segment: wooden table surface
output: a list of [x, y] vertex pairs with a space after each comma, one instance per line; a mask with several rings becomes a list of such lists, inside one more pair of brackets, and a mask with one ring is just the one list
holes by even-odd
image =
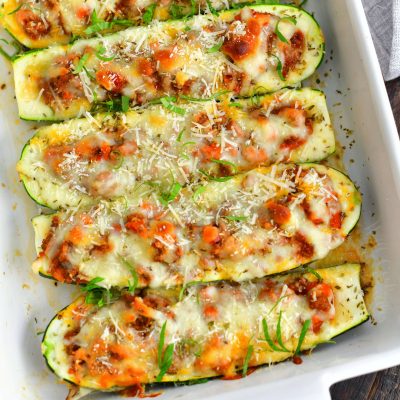
[[[400, 400], [400, 366], [389, 369], [377, 372], [338, 383], [332, 386], [331, 391], [332, 400]], [[395, 118], [399, 132], [400, 132], [400, 78], [387, 83], [386, 86], [392, 106]]]

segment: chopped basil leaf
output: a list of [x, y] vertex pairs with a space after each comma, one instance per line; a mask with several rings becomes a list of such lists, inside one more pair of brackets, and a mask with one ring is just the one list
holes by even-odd
[[232, 102], [228, 104], [229, 107], [233, 107], [242, 108], [244, 107], [243, 104], [242, 104], [238, 102]]
[[206, 189], [207, 188], [203, 186], [199, 186], [195, 191], [192, 197], [192, 198], [195, 202], [199, 196], [203, 193], [204, 193]]
[[124, 94], [121, 98], [121, 109], [123, 112], [127, 112], [129, 110], [130, 98], [128, 96], [124, 96]]
[[224, 218], [230, 221], [238, 222], [245, 221], [249, 218], [245, 216], [224, 216]]
[[104, 281], [104, 278], [100, 277], [95, 277], [82, 287], [82, 291], [87, 292], [88, 292], [95, 289], [103, 289], [105, 288], [99, 285], [98, 284], [98, 283]]
[[199, 172], [205, 176], [212, 181], [221, 182], [225, 182], [233, 178], [233, 176], [219, 177], [214, 177], [210, 175], [210, 174], [205, 171], [201, 169], [199, 169]]
[[277, 340], [279, 344], [281, 347], [281, 351], [289, 352], [289, 351], [284, 345], [282, 340], [281, 329], [281, 325], [282, 311], [280, 311], [277, 325], [276, 332]]
[[183, 7], [174, 3], [172, 3], [169, 9], [169, 11], [173, 19], [180, 19], [185, 16], [184, 15], [183, 11]]
[[244, 361], [243, 369], [242, 371], [242, 375], [243, 377], [247, 375], [248, 365], [251, 358], [252, 354], [254, 350], [254, 349], [253, 345], [249, 345]]
[[154, 15], [155, 7], [156, 9], [156, 3], [150, 5], [146, 10], [143, 15], [143, 22], [147, 24], [150, 24], [153, 19]]
[[91, 24], [85, 29], [84, 33], [88, 35], [89, 35], [103, 31], [112, 29], [115, 25], [122, 26], [132, 26], [134, 22], [127, 20], [122, 20], [124, 19], [119, 20], [117, 19], [109, 22], [102, 19], [97, 16], [97, 14], [96, 10], [93, 10], [91, 17]]
[[170, 367], [173, 360], [174, 344], [169, 344], [166, 348], [164, 352], [163, 352], [165, 340], [165, 334], [167, 321], [165, 321], [161, 329], [159, 341], [158, 346], [158, 364], [160, 371], [156, 378], [156, 382], [160, 382]]
[[90, 54], [86, 53], [80, 59], [77, 65], [74, 69], [73, 74], [78, 74], [84, 71], [85, 71], [85, 64], [87, 61], [89, 57], [89, 55]]
[[183, 285], [180, 291], [178, 299], [180, 300], [178, 301], [182, 301], [184, 294], [187, 288], [191, 286], [195, 285], [199, 283], [198, 281], [192, 281]]
[[226, 160], [212, 159], [211, 160], [212, 162], [223, 165], [229, 166], [233, 168], [233, 172], [235, 173], [239, 170], [238, 169], [237, 165], [232, 162]]
[[280, 347], [279, 347], [274, 343], [269, 334], [267, 322], [266, 323], [265, 317], [262, 321], [263, 328], [265, 340], [271, 348], [272, 350], [282, 352], [289, 352], [289, 351], [283, 344], [281, 333], [281, 320], [282, 312], [280, 312], [279, 315], [276, 331], [276, 335], [277, 341]]
[[183, 186], [176, 182], [174, 182], [171, 187], [169, 191], [170, 192], [165, 192], [161, 193], [160, 200], [161, 203], [165, 206], [166, 206], [171, 202], [177, 197], [179, 193]]
[[302, 345], [309, 328], [311, 324], [311, 320], [309, 319], [305, 321], [302, 327], [302, 329], [300, 334], [298, 343], [295, 351], [295, 355], [297, 355], [300, 353]]
[[321, 281], [322, 283], [323, 279], [319, 273], [317, 271], [310, 267], [307, 267], [306, 270], [308, 272], [315, 276], [318, 280], [320, 283]]
[[138, 275], [133, 265], [124, 258], [120, 257], [120, 258], [123, 263], [127, 268], [130, 272], [132, 274], [133, 280], [128, 282], [128, 290], [130, 293], [134, 293], [138, 285], [139, 281]]
[[176, 100], [175, 98], [171, 97], [163, 97], [159, 99], [162, 105], [167, 109], [177, 114], [181, 115], [185, 115], [186, 111], [186, 110], [173, 104]]
[[182, 139], [183, 135], [185, 131], [185, 128], [181, 130], [176, 140], [178, 142], [180, 142]]
[[212, 5], [210, 0], [206, 0], [207, 5], [209, 10], [212, 15], [218, 15], [218, 13], [214, 7]]
[[221, 43], [218, 43], [211, 47], [207, 49], [207, 53], [214, 53], [219, 51], [223, 44], [223, 42], [219, 42]]
[[276, 69], [279, 77], [282, 81], [286, 81], [286, 79], [283, 75], [283, 66], [281, 61], [278, 56], [273, 55], [273, 56], [277, 61], [277, 67]]
[[279, 29], [279, 24], [283, 21], [288, 21], [295, 25], [297, 24], [297, 20], [293, 17], [283, 17], [277, 22], [275, 30], [275, 33], [281, 41], [285, 43], [289, 43], [289, 42]]
[[81, 287], [82, 291], [86, 293], [85, 302], [87, 304], [95, 304], [100, 308], [104, 306], [105, 304], [109, 304], [120, 297], [120, 292], [114, 288], [108, 289], [97, 284], [105, 279], [104, 278], [98, 277], [94, 278], [86, 284]]
[[102, 61], [110, 61], [114, 59], [115, 57], [116, 56], [105, 57], [104, 55], [106, 52], [106, 48], [100, 44], [99, 47], [98, 46], [95, 56]]

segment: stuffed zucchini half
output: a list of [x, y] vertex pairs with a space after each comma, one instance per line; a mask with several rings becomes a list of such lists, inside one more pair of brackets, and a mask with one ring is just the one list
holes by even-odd
[[102, 104], [114, 104], [118, 99], [125, 107], [158, 101], [179, 116], [183, 110], [176, 104], [177, 98], [208, 98], [228, 90], [240, 96], [249, 96], [256, 93], [261, 94], [296, 84], [311, 75], [319, 65], [324, 53], [324, 38], [319, 26], [310, 14], [295, 7], [280, 5], [260, 5], [214, 14], [196, 16], [189, 20], [180, 20], [165, 22], [154, 22], [146, 27], [134, 27], [109, 36], [77, 41], [70, 45], [53, 47], [24, 55], [14, 61], [14, 75], [20, 118], [36, 120], [61, 120], [77, 116]]
[[48, 365], [59, 378], [82, 387], [103, 391], [117, 391], [130, 386], [155, 382], [175, 382], [219, 376], [233, 377], [239, 370], [244, 377], [251, 367], [283, 361], [302, 351], [311, 349], [364, 322], [369, 318], [360, 284], [360, 265], [347, 264], [341, 266], [318, 270], [312, 273], [298, 273], [236, 284], [221, 282], [210, 284], [200, 284], [183, 289], [155, 290], [147, 289], [134, 293], [123, 293], [120, 298], [112, 298], [107, 305], [89, 304], [101, 294], [97, 288], [97, 296], [81, 297], [56, 315], [47, 328], [42, 343], [42, 351]]
[[140, 287], [158, 287], [184, 284], [194, 281], [211, 281], [223, 279], [241, 281], [285, 271], [326, 256], [329, 251], [341, 244], [359, 219], [361, 199], [352, 182], [344, 175], [336, 170], [314, 164], [293, 165], [289, 164], [256, 169], [222, 182], [211, 182], [202, 186], [187, 187], [179, 192], [174, 189], [159, 196], [143, 187], [135, 200], [128, 203], [123, 199], [110, 203], [102, 202], [86, 210], [37, 216], [33, 221], [38, 257], [33, 266], [34, 271], [62, 282], [82, 283], [101, 278], [107, 287], [128, 287], [133, 278]]
[[325, 158], [335, 150], [335, 140], [323, 92], [304, 88], [301, 90], [286, 90], [267, 96], [234, 102], [222, 101], [212, 101], [190, 104], [182, 107], [186, 114], [178, 119], [173, 112], [161, 106], [153, 106], [144, 110], [115, 115], [100, 115], [92, 119], [71, 120], [65, 123], [41, 128], [25, 147], [17, 168], [26, 190], [37, 203], [56, 209], [93, 204], [100, 199], [113, 200], [120, 196], [130, 197], [143, 182], [151, 182], [166, 190], [173, 184], [180, 187], [197, 180], [205, 175], [219, 178], [278, 162], [314, 162]]
[[[108, 33], [135, 25], [147, 24], [154, 20], [165, 20], [192, 16], [200, 11], [210, 11], [206, 0], [163, 0], [162, 2], [153, 0], [93, 0], [86, 2], [78, 0], [54, 0], [50, 2], [46, 0], [3, 0], [0, 4], [2, 4], [0, 22], [20, 43], [29, 48], [43, 48], [58, 44], [66, 44], [77, 37]], [[234, 5], [239, 5], [243, 3], [252, 3], [252, 1], [238, 0], [227, 2], [220, 0], [214, 0], [210, 2], [212, 11], [229, 8], [229, 4]]]

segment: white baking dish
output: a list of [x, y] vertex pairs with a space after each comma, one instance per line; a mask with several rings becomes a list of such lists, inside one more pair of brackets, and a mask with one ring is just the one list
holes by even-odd
[[[377, 231], [378, 247], [374, 255], [375, 263], [376, 290], [372, 312], [377, 326], [368, 323], [339, 337], [336, 345], [323, 345], [299, 366], [289, 362], [261, 369], [245, 379], [234, 381], [213, 381], [203, 385], [167, 389], [162, 399], [241, 399], [248, 397], [254, 399], [309, 399], [322, 400], [330, 398], [329, 388], [332, 383], [357, 375], [392, 366], [400, 362], [400, 250], [398, 228], [400, 224], [400, 146], [392, 114], [360, 0], [342, 0], [328, 1], [308, 0], [307, 8], [314, 11], [327, 36], [327, 57], [319, 72], [327, 94], [339, 140], [347, 148], [345, 157], [350, 175], [360, 185], [364, 198], [362, 226], [366, 236], [373, 230]], [[15, 170], [15, 164], [25, 142], [32, 133], [33, 124], [18, 121], [10, 66], [0, 60], [0, 85], [6, 82], [6, 89], [0, 91], [0, 205], [0, 259], [1, 263], [0, 286], [0, 398], [10, 400], [55, 400], [64, 398], [66, 391], [46, 368], [40, 353], [40, 337], [36, 333], [43, 330], [55, 311], [68, 304], [77, 293], [76, 289], [59, 285], [56, 289], [53, 282], [34, 276], [30, 271], [30, 263], [34, 257], [33, 234], [29, 219], [39, 211], [19, 183]], [[354, 130], [348, 139], [341, 127]], [[95, 398], [111, 398], [105, 394]]]

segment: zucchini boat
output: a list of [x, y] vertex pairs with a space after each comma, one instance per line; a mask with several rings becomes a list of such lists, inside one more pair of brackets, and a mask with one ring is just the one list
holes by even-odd
[[156, 100], [179, 115], [183, 112], [175, 103], [178, 98], [207, 98], [228, 90], [239, 96], [262, 94], [297, 84], [311, 75], [319, 65], [324, 53], [324, 38], [319, 26], [311, 15], [296, 7], [280, 5], [258, 5], [235, 10], [225, 11], [217, 15], [198, 15], [191, 19], [165, 22], [155, 22], [146, 27], [133, 27], [109, 36], [77, 41], [70, 45], [53, 47], [21, 56], [13, 62], [16, 96], [21, 118], [36, 120], [61, 120], [81, 115], [99, 105], [112, 104], [118, 99], [125, 107], [145, 104]]
[[314, 162], [325, 158], [335, 150], [335, 140], [323, 92], [303, 88], [302, 90], [287, 90], [259, 98], [238, 101], [234, 103], [210, 101], [201, 103], [194, 103], [184, 106], [185, 115], [179, 118], [172, 112], [161, 106], [153, 106], [147, 109], [114, 116], [100, 115], [92, 119], [71, 120], [63, 124], [42, 127], [24, 148], [17, 169], [28, 193], [38, 203], [54, 209], [73, 207], [95, 203], [99, 199], [113, 200], [122, 195], [130, 197], [143, 182], [150, 181], [166, 190], [173, 184], [182, 186], [197, 180], [204, 175], [220, 177], [246, 171], [258, 166], [281, 162]]
[[[93, 0], [89, 2], [84, 2], [77, 0], [54, 0], [50, 2], [46, 0], [3, 0], [1, 11], [0, 22], [20, 43], [29, 48], [43, 48], [58, 44], [67, 44], [78, 36], [84, 37], [107, 33], [135, 25], [147, 24], [153, 20], [163, 20], [180, 18], [188, 16], [192, 16], [200, 11], [209, 11], [206, 0], [163, 0], [162, 2], [153, 0], [113, 0], [109, 1], [99, 0]], [[220, 10], [229, 8], [229, 3], [221, 0], [212, 0], [212, 10]], [[229, 2], [233, 5], [239, 5], [243, 3], [253, 3], [249, 0], [235, 0]]]
[[282, 361], [327, 341], [367, 320], [369, 316], [363, 298], [363, 292], [360, 286], [360, 265], [347, 264], [341, 266], [318, 270], [311, 273], [298, 273], [236, 284], [225, 282], [195, 285], [182, 290], [177, 289], [161, 290], [146, 289], [135, 293], [123, 293], [119, 299], [114, 298], [104, 306], [94, 304], [101, 295], [98, 288], [96, 296], [81, 297], [56, 315], [47, 328], [42, 343], [42, 351], [49, 367], [59, 378], [82, 387], [102, 391], [117, 391], [130, 386], [158, 382], [175, 382], [219, 376], [233, 377], [239, 370], [244, 377], [249, 368]]
[[158, 287], [185, 284], [192, 281], [234, 280], [241, 281], [289, 270], [316, 259], [324, 258], [329, 251], [341, 244], [359, 219], [361, 199], [352, 182], [344, 175], [336, 170], [315, 164], [292, 165], [288, 164], [256, 169], [220, 182], [211, 182], [202, 186], [187, 187], [180, 191], [173, 186], [170, 191], [157, 196], [156, 192], [149, 193], [144, 184], [136, 199], [128, 203], [122, 198], [112, 203], [101, 202], [89, 209], [34, 217], [33, 221], [38, 257], [33, 265], [34, 271], [62, 282], [73, 283], [84, 283], [96, 278], [104, 278], [104, 284], [110, 287], [128, 287], [133, 278], [137, 279], [139, 287]]

